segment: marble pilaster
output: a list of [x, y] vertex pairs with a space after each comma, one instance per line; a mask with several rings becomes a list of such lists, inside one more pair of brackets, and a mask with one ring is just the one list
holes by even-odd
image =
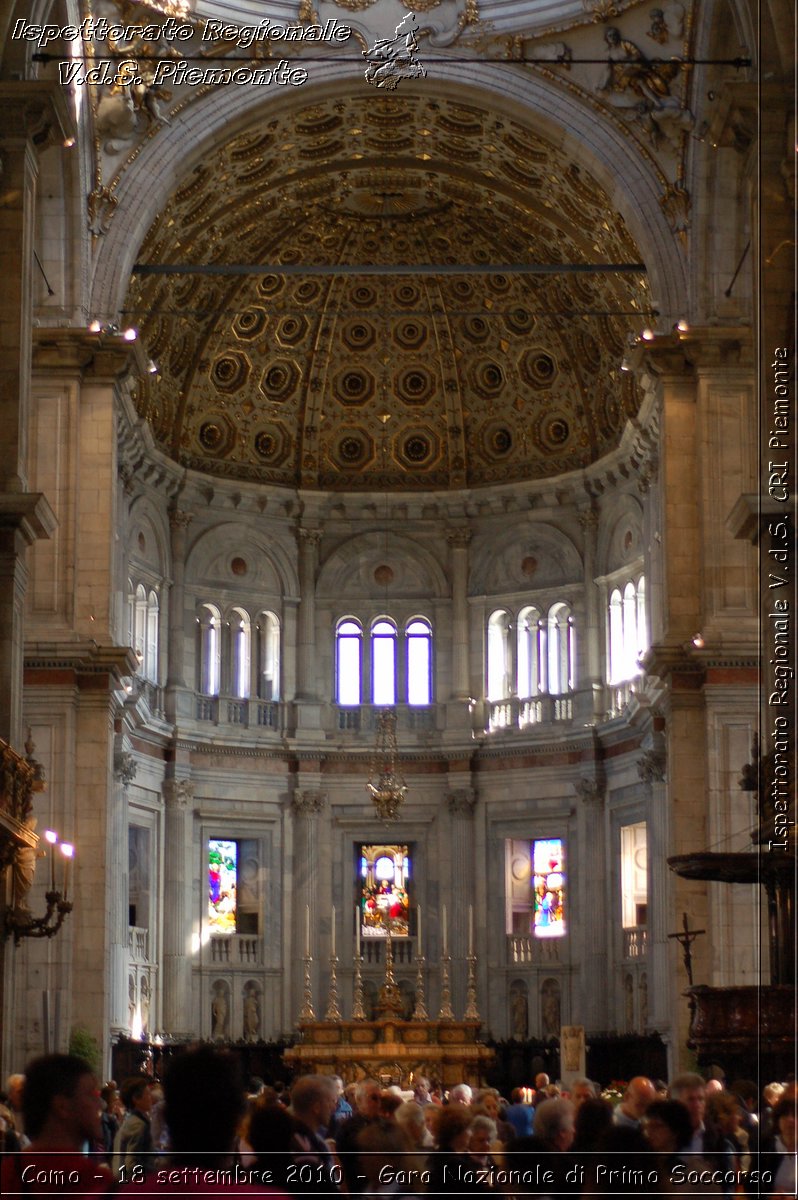
[[163, 924], [163, 1029], [171, 1036], [189, 1036], [197, 1031], [190, 1029], [191, 997], [191, 966], [188, 952], [191, 933], [190, 906], [193, 875], [188, 858], [192, 841], [192, 832], [194, 784], [187, 779], [166, 779], [162, 785], [165, 812], [164, 835]]

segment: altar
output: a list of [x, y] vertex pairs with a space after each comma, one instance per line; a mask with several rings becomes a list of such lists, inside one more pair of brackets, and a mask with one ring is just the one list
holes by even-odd
[[387, 1017], [373, 1021], [306, 1021], [297, 1025], [301, 1041], [284, 1052], [284, 1061], [297, 1073], [338, 1074], [346, 1083], [372, 1076], [385, 1086], [396, 1084], [404, 1088], [412, 1087], [415, 1076], [421, 1075], [449, 1087], [464, 1081], [475, 1087], [484, 1085], [486, 1071], [493, 1061], [493, 1050], [478, 1041], [480, 1021], [434, 1020], [408, 1021]]

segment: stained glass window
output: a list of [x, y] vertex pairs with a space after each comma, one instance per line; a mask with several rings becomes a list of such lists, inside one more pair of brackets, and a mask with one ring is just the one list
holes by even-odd
[[411, 856], [408, 845], [384, 844], [360, 845], [358, 855], [359, 873], [361, 938], [386, 937], [389, 924], [392, 936], [409, 936]]
[[234, 934], [236, 930], [237, 901], [238, 845], [235, 841], [216, 839], [210, 839], [208, 843], [208, 923], [211, 934]]
[[537, 937], [562, 937], [566, 931], [564, 903], [566, 880], [562, 838], [536, 839], [531, 845], [532, 861], [533, 934]]

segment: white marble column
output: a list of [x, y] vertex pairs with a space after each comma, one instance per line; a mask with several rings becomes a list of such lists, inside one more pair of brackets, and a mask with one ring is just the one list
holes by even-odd
[[469, 678], [469, 641], [467, 596], [468, 580], [468, 548], [471, 538], [471, 531], [466, 529], [455, 529], [447, 532], [447, 539], [451, 553], [452, 627], [451, 700], [468, 701], [470, 695]]
[[296, 699], [301, 700], [315, 700], [317, 691], [315, 664], [315, 630], [316, 610], [315, 595], [318, 549], [321, 537], [320, 530], [304, 528], [298, 529], [299, 555], [299, 575], [300, 597], [297, 627], [298, 665]]
[[114, 780], [109, 819], [109, 844], [110, 848], [109, 875], [115, 881], [111, 895], [110, 928], [110, 1023], [112, 1036], [118, 1034], [128, 1034], [127, 971], [129, 956], [129, 888], [128, 884], [129, 864], [128, 799], [126, 790], [136, 775], [136, 764], [131, 753], [120, 751], [114, 757]]
[[602, 655], [601, 651], [603, 627], [599, 588], [596, 584], [596, 555], [599, 515], [596, 508], [592, 507], [579, 513], [579, 520], [583, 533], [584, 608], [583, 621], [576, 628], [577, 656], [577, 690], [592, 692], [592, 713], [595, 718], [600, 718], [605, 708], [603, 694]]
[[[575, 1023], [596, 1029], [610, 1028], [608, 1004], [613, 988], [606, 982], [609, 962], [607, 892], [610, 875], [607, 868], [605, 820], [605, 786], [603, 780], [587, 775], [573, 784], [577, 795], [577, 825], [579, 844], [579, 868], [577, 878], [573, 856], [567, 870], [571, 885], [577, 884], [581, 914], [580, 929], [580, 983], [581, 1011], [575, 1015]], [[575, 937], [577, 931], [571, 924], [571, 939]]]
[[306, 932], [309, 928], [309, 951], [315, 962], [312, 976], [313, 1000], [317, 1016], [322, 1014], [326, 998], [318, 995], [318, 984], [321, 976], [320, 957], [319, 920], [322, 912], [317, 884], [319, 859], [323, 851], [320, 845], [319, 821], [328, 799], [325, 792], [314, 786], [295, 789], [292, 800], [294, 861], [293, 884], [293, 910], [292, 919], [294, 934], [291, 955], [293, 981], [291, 1010], [288, 1015], [291, 1022], [295, 1021], [302, 1003], [303, 959], [307, 953]]
[[189, 856], [191, 851], [194, 784], [185, 779], [167, 779], [162, 784], [165, 812], [164, 836], [163, 937], [163, 1029], [171, 1036], [190, 1036], [197, 1032], [191, 1028], [191, 967], [189, 955], [191, 933], [190, 902], [193, 891]]
[[645, 793], [648, 871], [647, 930], [647, 956], [649, 1025], [663, 1034], [671, 1029], [670, 994], [673, 989], [670, 955], [674, 952], [667, 935], [679, 928], [672, 907], [672, 876], [667, 865], [669, 840], [669, 816], [666, 800], [664, 751], [648, 749], [637, 760], [638, 773]]
[[177, 692], [186, 687], [185, 670], [185, 631], [184, 627], [185, 613], [185, 562], [188, 527], [194, 514], [174, 508], [169, 513], [171, 548], [171, 563], [172, 581], [169, 598], [168, 649], [167, 692], [166, 703], [167, 717], [171, 722], [176, 719], [178, 707]]
[[449, 953], [452, 957], [452, 1000], [455, 1016], [462, 1017], [465, 1004], [466, 988], [466, 958], [468, 951], [468, 909], [474, 902], [475, 854], [474, 817], [477, 800], [476, 791], [469, 785], [463, 786], [457, 785], [447, 794], [447, 806], [450, 816], [451, 846], [451, 889], [449, 897], [441, 895], [441, 903], [447, 904]]

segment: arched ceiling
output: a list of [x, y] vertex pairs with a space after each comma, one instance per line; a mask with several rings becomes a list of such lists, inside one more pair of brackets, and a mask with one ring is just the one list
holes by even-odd
[[[328, 100], [270, 118], [232, 138], [187, 175], [147, 234], [138, 259], [143, 264], [259, 264], [264, 272], [234, 276], [134, 275], [125, 308], [160, 372], [140, 384], [135, 401], [164, 451], [180, 463], [218, 475], [309, 488], [456, 488], [547, 477], [585, 466], [612, 449], [637, 405], [632, 381], [619, 370], [628, 330], [640, 331], [649, 302], [645, 277], [638, 273], [521, 275], [491, 269], [492, 264], [625, 263], [641, 261], [639, 251], [604, 191], [581, 165], [527, 126], [473, 105], [409, 94]], [[402, 267], [465, 264], [486, 265], [480, 274], [402, 274]], [[334, 274], [332, 268], [368, 264], [395, 267], [389, 275]], [[328, 266], [328, 275], [283, 274], [275, 266]]]

